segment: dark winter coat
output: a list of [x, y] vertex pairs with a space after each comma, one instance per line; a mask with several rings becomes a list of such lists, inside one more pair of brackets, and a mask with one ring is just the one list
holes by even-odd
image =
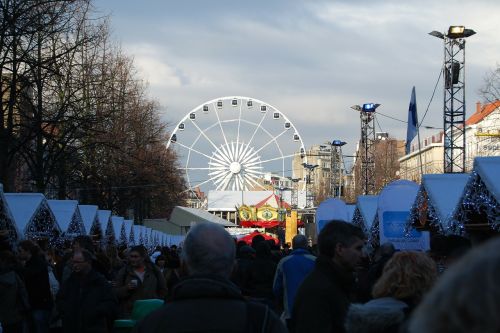
[[33, 255], [26, 263], [24, 267], [21, 271], [21, 274], [25, 284], [28, 295], [30, 305], [32, 310], [50, 310], [53, 305], [53, 301], [50, 287], [48, 271], [48, 264], [42, 255]]
[[390, 297], [381, 298], [375, 299], [365, 304], [352, 304], [346, 317], [345, 325], [347, 333], [398, 333], [405, 320], [409, 308], [406, 303]]
[[[133, 305], [136, 300], [149, 299], [165, 299], [167, 292], [166, 282], [163, 275], [158, 268], [153, 265], [148, 263], [145, 267], [145, 274], [142, 282], [132, 269], [128, 266], [123, 267], [118, 273], [114, 281], [115, 283], [113, 290], [119, 301], [120, 305], [120, 316], [125, 318], [130, 317], [132, 311]], [[132, 290], [128, 290], [128, 285], [133, 278], [139, 282], [137, 289]]]
[[29, 308], [28, 298], [25, 286], [22, 280], [13, 270], [0, 273], [0, 323], [7, 325], [12, 325], [21, 322], [25, 317]]
[[331, 258], [319, 256], [316, 261], [313, 271], [307, 276], [298, 290], [293, 308], [291, 324], [292, 332], [307, 333], [313, 332], [317, 333], [344, 332], [344, 320], [351, 301], [351, 295], [354, 284], [354, 277], [352, 273], [347, 271], [333, 262]]
[[266, 307], [260, 304], [250, 303], [243, 298], [238, 288], [228, 280], [217, 276], [200, 276], [187, 277], [177, 284], [169, 298], [168, 302], [161, 308], [142, 320], [136, 329], [136, 333], [185, 332], [267, 332], [286, 333], [286, 329], [276, 315]]
[[118, 304], [110, 285], [101, 274], [92, 270], [84, 277], [79, 276], [74, 273], [63, 283], [57, 297], [57, 308], [62, 318], [63, 332], [72, 333], [102, 333], [109, 332], [116, 313]]

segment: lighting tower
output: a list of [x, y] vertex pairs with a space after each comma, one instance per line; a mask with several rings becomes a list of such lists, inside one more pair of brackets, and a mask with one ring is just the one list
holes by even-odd
[[314, 171], [319, 165], [315, 164], [315, 165], [304, 163], [303, 162], [303, 167], [307, 170], [306, 183], [306, 208], [310, 208], [314, 206], [314, 201], [315, 197], [313, 192], [311, 190], [312, 177], [311, 176]]
[[330, 186], [330, 197], [336, 197], [340, 198], [342, 190], [342, 164], [343, 166], [342, 159], [342, 147], [347, 143], [340, 140], [333, 140], [331, 143], [332, 148], [331, 151]]
[[361, 180], [363, 187], [363, 195], [375, 194], [374, 171], [374, 153], [372, 147], [373, 143], [375, 140], [375, 127], [374, 123], [376, 110], [381, 104], [370, 103], [366, 103], [361, 106], [357, 105], [350, 107], [353, 109], [360, 112], [361, 128], [361, 148], [360, 146], [361, 154]]
[[466, 145], [465, 140], [465, 115], [466, 111], [465, 98], [465, 38], [472, 36], [476, 33], [471, 29], [467, 29], [463, 26], [450, 26], [447, 34], [435, 31], [428, 33], [433, 36], [444, 40], [444, 103], [443, 107], [444, 119], [444, 173], [461, 173], [465, 172], [465, 166], [466, 158], [465, 149]]
[[298, 194], [299, 190], [298, 183], [300, 179], [301, 178], [291, 178], [291, 180], [293, 184], [291, 192], [291, 201], [290, 203], [293, 209], [298, 207]]

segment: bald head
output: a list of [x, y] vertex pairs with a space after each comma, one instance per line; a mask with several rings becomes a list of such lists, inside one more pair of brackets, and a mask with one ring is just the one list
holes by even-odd
[[182, 255], [182, 259], [187, 268], [190, 275], [197, 274], [213, 274], [225, 277], [229, 277], [233, 269], [235, 258], [235, 246], [234, 241], [227, 231], [223, 227], [213, 223], [207, 222], [203, 222], [192, 227], [186, 237], [184, 244]]

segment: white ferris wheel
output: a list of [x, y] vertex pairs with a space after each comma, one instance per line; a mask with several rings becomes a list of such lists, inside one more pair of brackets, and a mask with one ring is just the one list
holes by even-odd
[[188, 113], [178, 122], [169, 139], [166, 147], [175, 150], [180, 162], [180, 167], [184, 172], [188, 189], [194, 193], [195, 188], [199, 188], [203, 191], [212, 190], [229, 190], [236, 191], [258, 189], [266, 189], [263, 180], [264, 176], [290, 177], [292, 173], [292, 158], [302, 158], [301, 162], [307, 162], [302, 138], [291, 120], [276, 108], [269, 104], [254, 98], [237, 96], [217, 98], [199, 105]]

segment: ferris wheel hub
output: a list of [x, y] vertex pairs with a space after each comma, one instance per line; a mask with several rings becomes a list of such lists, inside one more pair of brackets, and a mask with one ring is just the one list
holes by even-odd
[[235, 161], [230, 164], [229, 169], [233, 174], [237, 174], [240, 173], [241, 169], [241, 165], [240, 163]]

